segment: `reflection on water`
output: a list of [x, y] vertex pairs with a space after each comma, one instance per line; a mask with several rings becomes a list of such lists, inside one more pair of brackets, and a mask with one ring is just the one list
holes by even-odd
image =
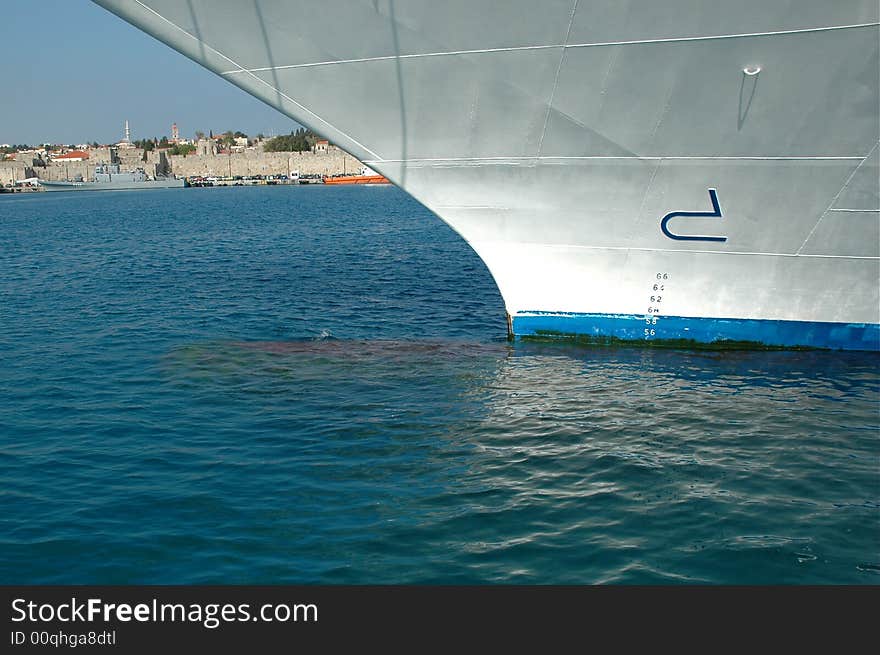
[[[272, 440], [274, 453], [292, 463], [300, 486], [333, 491], [333, 507], [360, 517], [339, 549], [346, 566], [319, 576], [328, 581], [424, 581], [459, 580], [593, 582], [858, 580], [874, 563], [865, 547], [876, 534], [876, 450], [878, 381], [873, 357], [819, 353], [718, 353], [576, 347], [560, 344], [325, 339], [197, 345], [172, 352], [163, 364], [172, 384], [211, 395], [227, 393], [229, 403], [245, 398], [255, 413], [251, 444]], [[853, 536], [848, 547], [838, 543], [841, 530]]]
[[0, 583], [647, 582], [876, 583], [879, 579], [878, 358], [862, 354], [689, 352], [506, 342], [503, 303], [488, 272], [470, 248], [437, 218], [396, 189], [281, 187], [33, 195], [4, 199], [0, 235]]

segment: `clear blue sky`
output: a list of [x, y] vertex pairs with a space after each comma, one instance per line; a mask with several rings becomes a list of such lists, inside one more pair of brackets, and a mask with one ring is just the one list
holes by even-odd
[[232, 128], [250, 134], [286, 134], [298, 124], [88, 0], [0, 0], [0, 143], [49, 143], [116, 142], [122, 137], [123, 121], [129, 119], [133, 139], [170, 135], [171, 122], [177, 122], [181, 136], [191, 138], [196, 130], [222, 132]]

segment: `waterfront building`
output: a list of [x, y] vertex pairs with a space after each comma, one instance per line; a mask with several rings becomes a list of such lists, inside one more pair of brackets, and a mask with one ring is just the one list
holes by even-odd
[[89, 159], [89, 153], [83, 150], [73, 150], [53, 158], [54, 161], [60, 163], [68, 163], [85, 161]]

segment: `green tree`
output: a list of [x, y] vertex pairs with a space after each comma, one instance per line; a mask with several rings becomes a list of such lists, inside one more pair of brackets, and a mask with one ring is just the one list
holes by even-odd
[[280, 136], [273, 138], [265, 143], [264, 150], [268, 152], [300, 152], [310, 150], [316, 139], [316, 135], [310, 131], [300, 127], [299, 129], [287, 135]]
[[176, 144], [168, 150], [168, 154], [175, 155], [181, 155], [186, 156], [186, 155], [196, 151], [196, 146], [191, 144]]

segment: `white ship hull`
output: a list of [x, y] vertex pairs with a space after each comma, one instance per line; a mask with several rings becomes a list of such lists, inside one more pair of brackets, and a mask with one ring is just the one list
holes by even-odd
[[412, 194], [460, 233], [484, 260], [501, 290], [515, 335], [572, 335], [588, 339], [880, 350], [880, 193], [878, 175], [880, 129], [878, 5], [874, 0], [745, 0], [738, 2], [556, 0], [545, 2], [390, 0], [326, 3], [263, 1], [95, 0], [103, 6], [330, 139]]

